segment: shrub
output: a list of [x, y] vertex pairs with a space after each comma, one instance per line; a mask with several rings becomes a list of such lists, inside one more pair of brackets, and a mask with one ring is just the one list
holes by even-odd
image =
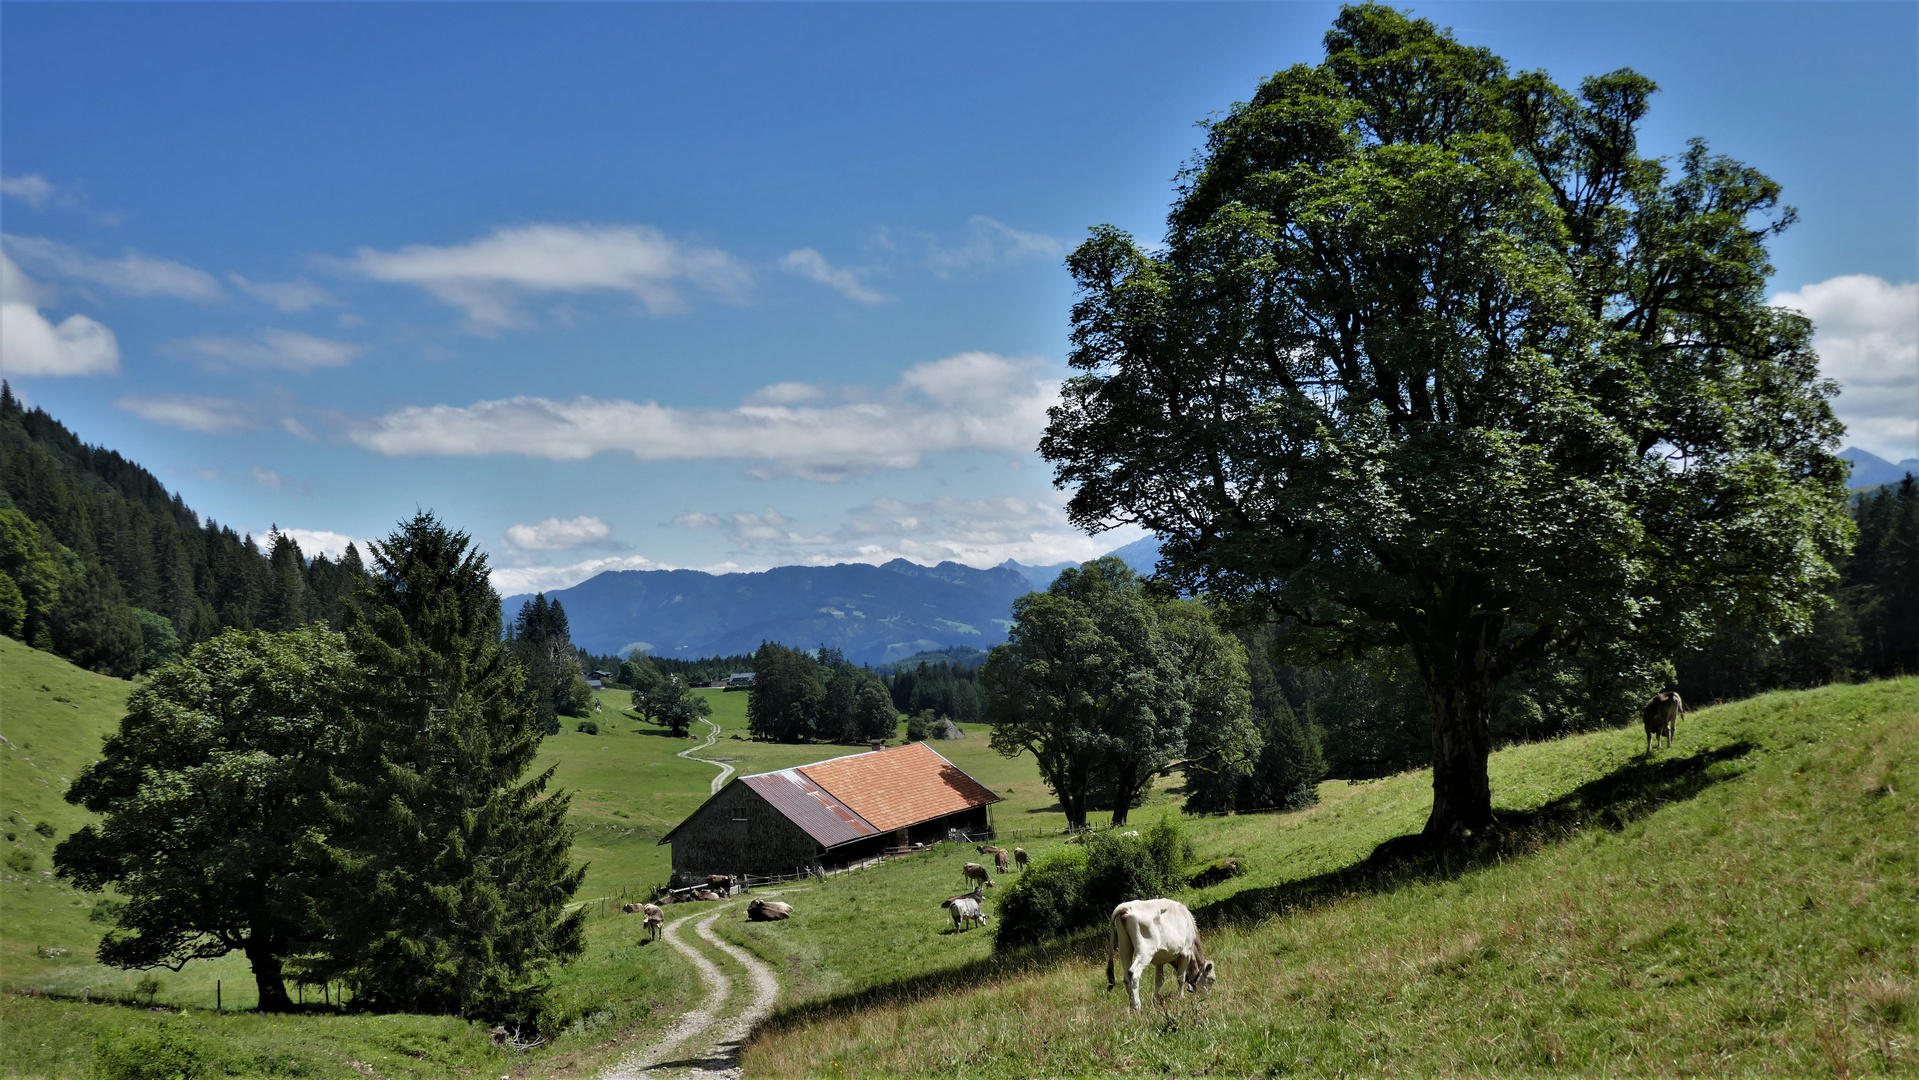
[[16, 848], [8, 852], [5, 858], [5, 864], [11, 869], [19, 873], [27, 873], [32, 871], [35, 864], [33, 855], [28, 851]]
[[596, 722], [591, 720], [581, 721], [577, 726], [577, 730], [582, 733], [593, 735], [599, 735], [599, 728]]
[[143, 1026], [106, 1034], [94, 1047], [94, 1073], [102, 1080], [197, 1080], [210, 1072], [214, 1063], [203, 1041], [178, 1017], [170, 1017], [153, 1026]]
[[33, 826], [33, 830], [40, 835], [45, 838], [51, 839], [55, 834], [56, 830], [51, 824], [43, 820], [38, 822]]
[[997, 908], [996, 948], [1024, 945], [1102, 923], [1118, 904], [1131, 900], [1167, 897], [1184, 887], [1183, 869], [1190, 856], [1190, 845], [1176, 820], [1167, 817], [1138, 837], [1109, 832], [1089, 836], [1083, 850], [1069, 848], [1044, 856], [1015, 881]]

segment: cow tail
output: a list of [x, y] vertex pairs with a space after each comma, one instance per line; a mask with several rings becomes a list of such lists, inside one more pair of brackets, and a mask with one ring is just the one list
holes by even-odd
[[1109, 920], [1108, 931], [1108, 954], [1107, 975], [1109, 992], [1115, 987], [1115, 955], [1117, 947], [1117, 935], [1116, 920]]

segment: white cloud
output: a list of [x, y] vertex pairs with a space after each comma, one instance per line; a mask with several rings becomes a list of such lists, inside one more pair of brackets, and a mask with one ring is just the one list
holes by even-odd
[[744, 405], [790, 405], [819, 400], [827, 396], [826, 389], [814, 384], [790, 381], [772, 384], [755, 391], [744, 398]]
[[167, 343], [167, 352], [198, 357], [205, 366], [217, 370], [240, 368], [268, 368], [307, 373], [321, 368], [346, 366], [363, 351], [361, 347], [350, 343], [316, 337], [301, 332], [269, 328], [249, 339], [211, 336], [200, 336]]
[[1057, 258], [1063, 249], [1059, 241], [1047, 235], [1016, 230], [990, 217], [976, 216], [969, 220], [967, 239], [958, 245], [948, 246], [935, 243], [929, 245], [927, 265], [938, 276], [945, 277], [957, 272], [981, 266], [1006, 264], [1032, 258]]
[[42, 238], [4, 235], [6, 247], [23, 262], [42, 274], [93, 283], [130, 296], [158, 296], [201, 301], [221, 300], [226, 294], [211, 275], [179, 262], [154, 257], [129, 249], [117, 259], [102, 259], [65, 244]]
[[75, 313], [56, 325], [38, 310], [48, 293], [29, 278], [4, 252], [0, 252], [0, 370], [10, 376], [86, 376], [115, 373], [120, 365], [117, 339], [110, 329], [87, 316]]
[[598, 547], [617, 546], [611, 539], [611, 528], [597, 516], [581, 516], [570, 519], [547, 518], [536, 525], [515, 524], [506, 531], [506, 540], [510, 546], [523, 551], [550, 551], [592, 546]]
[[640, 462], [719, 460], [754, 461], [753, 475], [833, 479], [877, 469], [917, 467], [929, 454], [966, 449], [1024, 455], [1032, 452], [1046, 421], [1046, 408], [1057, 399], [1058, 383], [1041, 378], [1037, 363], [984, 353], [966, 353], [909, 368], [895, 385], [871, 400], [819, 406], [747, 405], [731, 409], [680, 409], [654, 403], [579, 397], [566, 402], [526, 396], [467, 405], [412, 406], [360, 423], [349, 435], [360, 446], [387, 456], [519, 454], [552, 460], [578, 460], [609, 451], [625, 452]]
[[59, 188], [37, 174], [15, 177], [0, 176], [0, 194], [17, 199], [37, 209], [56, 199], [60, 193]]
[[288, 478], [282, 476], [275, 471], [256, 465], [251, 468], [251, 476], [257, 485], [276, 491], [285, 490], [292, 486], [293, 482]]
[[212, 434], [224, 434], [256, 429], [263, 425], [263, 419], [255, 408], [231, 399], [182, 394], [130, 395], [116, 399], [115, 405], [148, 421], [172, 427]]
[[445, 303], [464, 310], [471, 330], [486, 334], [531, 324], [519, 303], [524, 296], [550, 294], [622, 293], [635, 298], [650, 315], [682, 312], [688, 306], [680, 287], [688, 285], [727, 300], [741, 300], [750, 281], [747, 269], [721, 249], [683, 244], [648, 226], [570, 225], [541, 224], [496, 229], [490, 236], [459, 246], [411, 245], [388, 253], [364, 247], [339, 265], [372, 280], [417, 285]]
[[717, 515], [701, 512], [693, 512], [673, 518], [672, 523], [676, 526], [690, 530], [697, 530], [721, 527], [725, 524], [725, 520]]
[[783, 269], [833, 289], [851, 299], [866, 303], [880, 303], [887, 298], [862, 284], [859, 273], [846, 268], [834, 268], [816, 249], [804, 248], [791, 251], [780, 260]]
[[502, 596], [565, 589], [606, 571], [674, 569], [641, 556], [635, 555], [594, 559], [559, 567], [494, 567], [491, 572], [491, 581], [494, 589]]
[[1873, 275], [1845, 275], [1773, 297], [1773, 304], [1800, 310], [1813, 319], [1822, 372], [1844, 387], [1834, 409], [1848, 426], [1850, 442], [1892, 461], [1919, 455], [1919, 283], [1893, 284]]
[[278, 530], [299, 545], [304, 557], [311, 559], [323, 554], [336, 561], [344, 556], [346, 547], [350, 544], [356, 545], [364, 560], [367, 553], [367, 540], [334, 531], [293, 528], [283, 528]]
[[228, 280], [242, 292], [287, 313], [299, 313], [316, 306], [337, 303], [326, 290], [304, 279], [285, 282], [252, 281], [236, 273], [228, 273]]

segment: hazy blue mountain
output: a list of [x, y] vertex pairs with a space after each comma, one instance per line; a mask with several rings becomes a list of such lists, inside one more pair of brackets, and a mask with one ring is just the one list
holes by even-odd
[[1156, 537], [1148, 536], [1109, 552], [1108, 555], [1117, 557], [1128, 564], [1137, 574], [1148, 575], [1154, 571], [1159, 557], [1160, 543]]
[[1919, 475], [1919, 458], [1910, 458], [1894, 463], [1857, 447], [1849, 447], [1837, 456], [1852, 463], [1852, 471], [1848, 484], [1850, 488], [1873, 487], [1899, 481], [1908, 473]]
[[[1014, 570], [998, 567], [981, 570], [949, 562], [930, 567], [897, 560], [883, 566], [848, 564], [818, 567], [781, 567], [762, 572], [715, 575], [692, 570], [606, 572], [571, 588], [547, 593], [564, 604], [574, 643], [596, 653], [615, 653], [638, 647], [657, 655], [695, 657], [753, 652], [764, 639], [799, 648], [836, 646], [853, 662], [875, 664], [959, 645], [987, 650], [1005, 640], [1011, 600], [1031, 590], [1029, 580]], [[530, 595], [505, 597], [502, 610], [510, 621]]]
[[1009, 559], [999, 565], [999, 567], [1013, 570], [1026, 578], [1033, 590], [1046, 590], [1064, 569], [1078, 567], [1078, 563], [1070, 561], [1047, 565], [1029, 566]]
[[919, 653], [902, 659], [890, 661], [876, 667], [884, 674], [913, 669], [921, 664], [946, 665], [964, 670], [982, 666], [990, 654], [986, 651], [967, 646], [955, 646], [932, 652]]

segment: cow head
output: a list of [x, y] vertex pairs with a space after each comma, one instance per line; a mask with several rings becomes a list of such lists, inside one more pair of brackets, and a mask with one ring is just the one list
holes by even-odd
[[1214, 961], [1206, 960], [1189, 969], [1187, 983], [1190, 990], [1196, 993], [1202, 991], [1210, 991], [1216, 982], [1216, 969]]

